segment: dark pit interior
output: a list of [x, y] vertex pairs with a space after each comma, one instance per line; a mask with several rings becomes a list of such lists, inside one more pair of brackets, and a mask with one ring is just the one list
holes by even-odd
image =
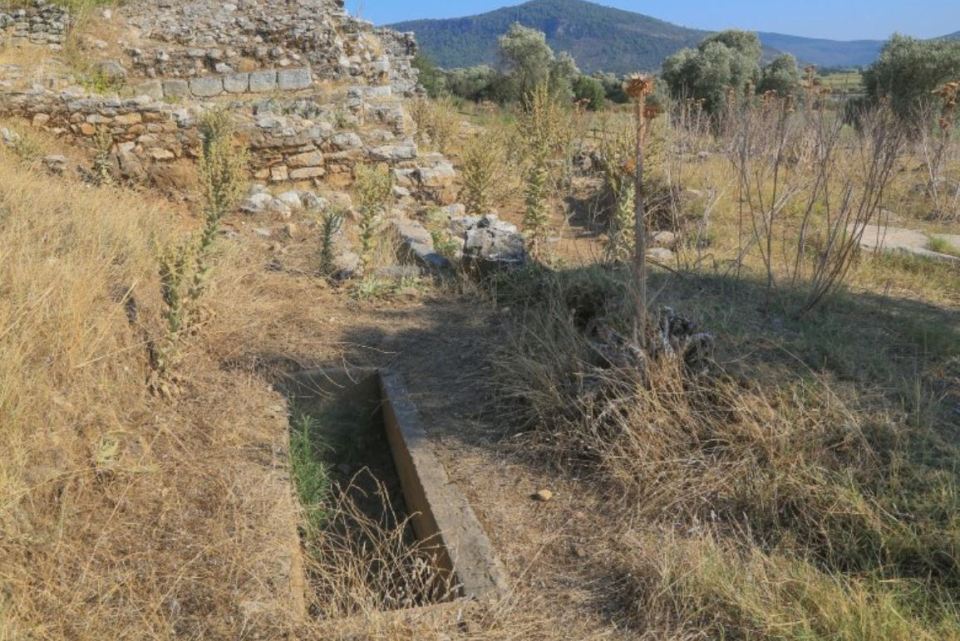
[[[378, 610], [394, 610], [446, 602], [458, 596], [454, 575], [444, 568], [442, 545], [436, 540], [420, 540], [412, 519], [420, 515], [409, 511], [384, 424], [383, 400], [377, 371], [349, 375], [341, 371], [309, 371], [290, 376], [282, 386], [290, 408], [291, 452], [294, 459], [305, 446], [312, 460], [298, 468], [296, 460], [292, 463], [294, 484], [321, 489], [323, 499], [319, 505], [304, 505], [305, 518], [300, 530], [305, 559], [307, 583], [319, 599], [338, 597], [324, 594], [334, 588], [319, 581], [320, 566], [328, 576], [330, 567], [355, 554], [370, 557], [349, 560], [368, 574], [362, 581], [377, 593]], [[301, 487], [297, 487], [302, 505], [306, 500]], [[304, 468], [308, 476], [321, 478], [301, 478]]]

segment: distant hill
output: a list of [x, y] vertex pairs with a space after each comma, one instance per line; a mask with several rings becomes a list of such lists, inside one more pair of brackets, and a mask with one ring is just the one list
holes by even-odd
[[[571, 52], [584, 72], [609, 71], [617, 73], [658, 70], [665, 58], [682, 48], [697, 45], [709, 32], [679, 26], [641, 14], [603, 6], [582, 0], [533, 0], [522, 5], [503, 8], [476, 16], [438, 20], [416, 20], [389, 25], [395, 29], [414, 32], [424, 52], [439, 65], [447, 68], [496, 63], [497, 39], [515, 22], [544, 31], [553, 50]], [[792, 53], [802, 62], [827, 67], [848, 67], [870, 64], [877, 56], [884, 42], [867, 40], [849, 42], [799, 37], [772, 33], [760, 33], [767, 57], [779, 51]]]
[[877, 59], [886, 41], [874, 40], [840, 41], [825, 39], [809, 38], [773, 33], [761, 32], [757, 34], [765, 46], [779, 51], [791, 53], [799, 60], [805, 63], [825, 67], [855, 67], [869, 65]]
[[600, 70], [624, 73], [631, 71], [659, 69], [663, 60], [681, 48], [695, 46], [708, 32], [685, 28], [639, 14], [601, 6], [580, 0], [534, 0], [519, 6], [503, 8], [477, 16], [439, 20], [419, 20], [389, 25], [394, 29], [414, 32], [423, 51], [439, 65], [447, 68], [496, 63], [498, 38], [515, 22], [546, 32], [550, 46], [557, 51], [567, 51], [574, 56], [582, 70], [589, 72]]

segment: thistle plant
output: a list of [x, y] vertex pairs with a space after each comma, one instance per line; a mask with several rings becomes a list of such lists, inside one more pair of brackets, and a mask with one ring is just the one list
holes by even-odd
[[382, 218], [391, 198], [393, 185], [392, 175], [388, 166], [359, 165], [355, 171], [354, 190], [359, 209], [360, 217], [358, 225], [361, 250], [361, 261], [365, 272], [371, 262], [377, 234], [380, 229]]
[[329, 277], [335, 272], [335, 240], [342, 227], [345, 218], [342, 212], [334, 210], [328, 210], [323, 213], [320, 218], [321, 238], [321, 245], [319, 261], [320, 264], [319, 271], [322, 277]]
[[499, 137], [478, 136], [471, 138], [463, 150], [461, 174], [463, 181], [462, 199], [468, 214], [481, 215], [489, 212], [501, 177], [504, 164], [504, 147]]
[[607, 234], [606, 249], [608, 260], [615, 263], [628, 264], [634, 254], [635, 238], [634, 228], [635, 200], [635, 184], [625, 181], [616, 193], [616, 205], [610, 220]]
[[648, 109], [646, 102], [647, 96], [651, 94], [654, 88], [654, 80], [651, 76], [640, 74], [633, 74], [624, 82], [624, 90], [634, 103], [635, 139], [634, 182], [634, 277], [635, 291], [634, 342], [643, 347], [646, 342], [646, 318], [647, 296], [646, 267], [646, 230], [644, 188], [644, 149], [648, 120], [656, 116], [656, 112]]
[[99, 186], [108, 185], [113, 183], [113, 176], [111, 172], [111, 156], [113, 144], [113, 139], [108, 130], [100, 127], [93, 138], [96, 150], [92, 168], [92, 177], [95, 184]]
[[204, 224], [195, 254], [195, 267], [190, 292], [190, 300], [198, 300], [205, 290], [210, 268], [209, 255], [220, 228], [223, 217], [233, 209], [241, 198], [244, 185], [244, 170], [247, 160], [245, 151], [236, 149], [233, 145], [233, 124], [225, 110], [208, 111], [200, 120], [201, 143], [199, 165], [200, 195]]
[[155, 356], [155, 368], [161, 373], [166, 371], [175, 352], [177, 343], [186, 323], [186, 302], [184, 294], [184, 286], [191, 257], [191, 247], [187, 242], [161, 249], [158, 258], [161, 297], [164, 305], [163, 317], [166, 323], [166, 335]]
[[549, 175], [544, 157], [540, 156], [535, 158], [527, 174], [526, 187], [525, 210], [523, 221], [524, 230], [527, 237], [531, 253], [536, 258], [543, 258], [549, 227], [549, 216], [547, 204], [547, 183], [549, 179]]
[[200, 124], [201, 142], [199, 166], [200, 194], [204, 224], [199, 236], [160, 251], [158, 258], [161, 291], [168, 334], [156, 358], [156, 368], [161, 373], [165, 372], [174, 357], [180, 337], [190, 324], [192, 315], [196, 313], [195, 306], [205, 291], [210, 270], [210, 254], [219, 231], [222, 218], [233, 209], [241, 196], [246, 158], [245, 153], [234, 148], [232, 142], [232, 125], [226, 112], [214, 111], [205, 115]]

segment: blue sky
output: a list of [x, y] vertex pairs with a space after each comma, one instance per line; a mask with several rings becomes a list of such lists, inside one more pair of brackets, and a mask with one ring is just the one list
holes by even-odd
[[[645, 14], [689, 27], [711, 29], [734, 27], [804, 36], [840, 39], [886, 39], [893, 31], [920, 37], [932, 37], [960, 31], [960, 0], [794, 0], [790, 2], [773, 0], [600, 0], [599, 3]], [[470, 15], [521, 3], [509, 0], [347, 0], [347, 7], [353, 13], [380, 24], [419, 18], [438, 18]]]

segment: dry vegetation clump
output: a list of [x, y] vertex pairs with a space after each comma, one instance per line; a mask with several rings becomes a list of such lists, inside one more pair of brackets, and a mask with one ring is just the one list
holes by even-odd
[[396, 513], [386, 488], [365, 469], [356, 476], [370, 476], [368, 480], [354, 477], [345, 487], [331, 487], [324, 501], [324, 521], [321, 527], [307, 529], [305, 547], [308, 552], [307, 567], [312, 586], [310, 605], [312, 614], [324, 621], [360, 616], [373, 617], [376, 613], [418, 607], [448, 601], [455, 597], [456, 586], [437, 568], [431, 554], [429, 541], [418, 542], [413, 535], [410, 520]]
[[460, 119], [455, 103], [449, 98], [443, 98], [434, 100], [419, 98], [411, 103], [411, 115], [417, 126], [417, 139], [418, 143], [448, 154], [460, 132]]
[[180, 224], [169, 209], [140, 194], [88, 185], [19, 168], [5, 157], [0, 165], [0, 298], [0, 457], [0, 637], [56, 639], [235, 638], [242, 629], [281, 636], [291, 620], [289, 524], [295, 517], [280, 463], [258, 454], [279, 448], [270, 392], [248, 376], [224, 373], [191, 341], [180, 377], [190, 396], [174, 404], [149, 395], [146, 384], [151, 367], [147, 346], [164, 334], [155, 244], [165, 244]]
[[764, 379], [745, 372], [743, 362], [729, 372], [715, 363], [674, 359], [637, 362], [619, 358], [630, 323], [624, 296], [624, 275], [589, 267], [567, 273], [515, 277], [497, 292], [505, 303], [522, 308], [513, 337], [496, 358], [495, 386], [502, 402], [512, 409], [511, 422], [531, 430], [523, 442], [536, 453], [549, 453], [560, 469], [587, 476], [616, 498], [622, 518], [671, 542], [647, 540], [624, 553], [655, 576], [654, 583], [638, 586], [637, 614], [649, 631], [712, 636], [724, 633], [750, 638], [831, 638], [878, 639], [915, 630], [932, 638], [955, 623], [960, 581], [960, 539], [956, 445], [946, 440], [952, 422], [948, 414], [909, 412], [878, 389], [852, 387], [824, 372], [769, 369]]
[[745, 104], [731, 120], [731, 157], [738, 180], [741, 255], [756, 251], [764, 265], [768, 286], [772, 290], [783, 284], [794, 290], [801, 287], [808, 290], [807, 299], [797, 313], [808, 312], [844, 281], [868, 226], [877, 222], [889, 186], [892, 182], [906, 134], [892, 113], [884, 109], [858, 114], [859, 131], [850, 131], [837, 114], [827, 112], [822, 100], [797, 111], [790, 101], [766, 96], [759, 105]]

